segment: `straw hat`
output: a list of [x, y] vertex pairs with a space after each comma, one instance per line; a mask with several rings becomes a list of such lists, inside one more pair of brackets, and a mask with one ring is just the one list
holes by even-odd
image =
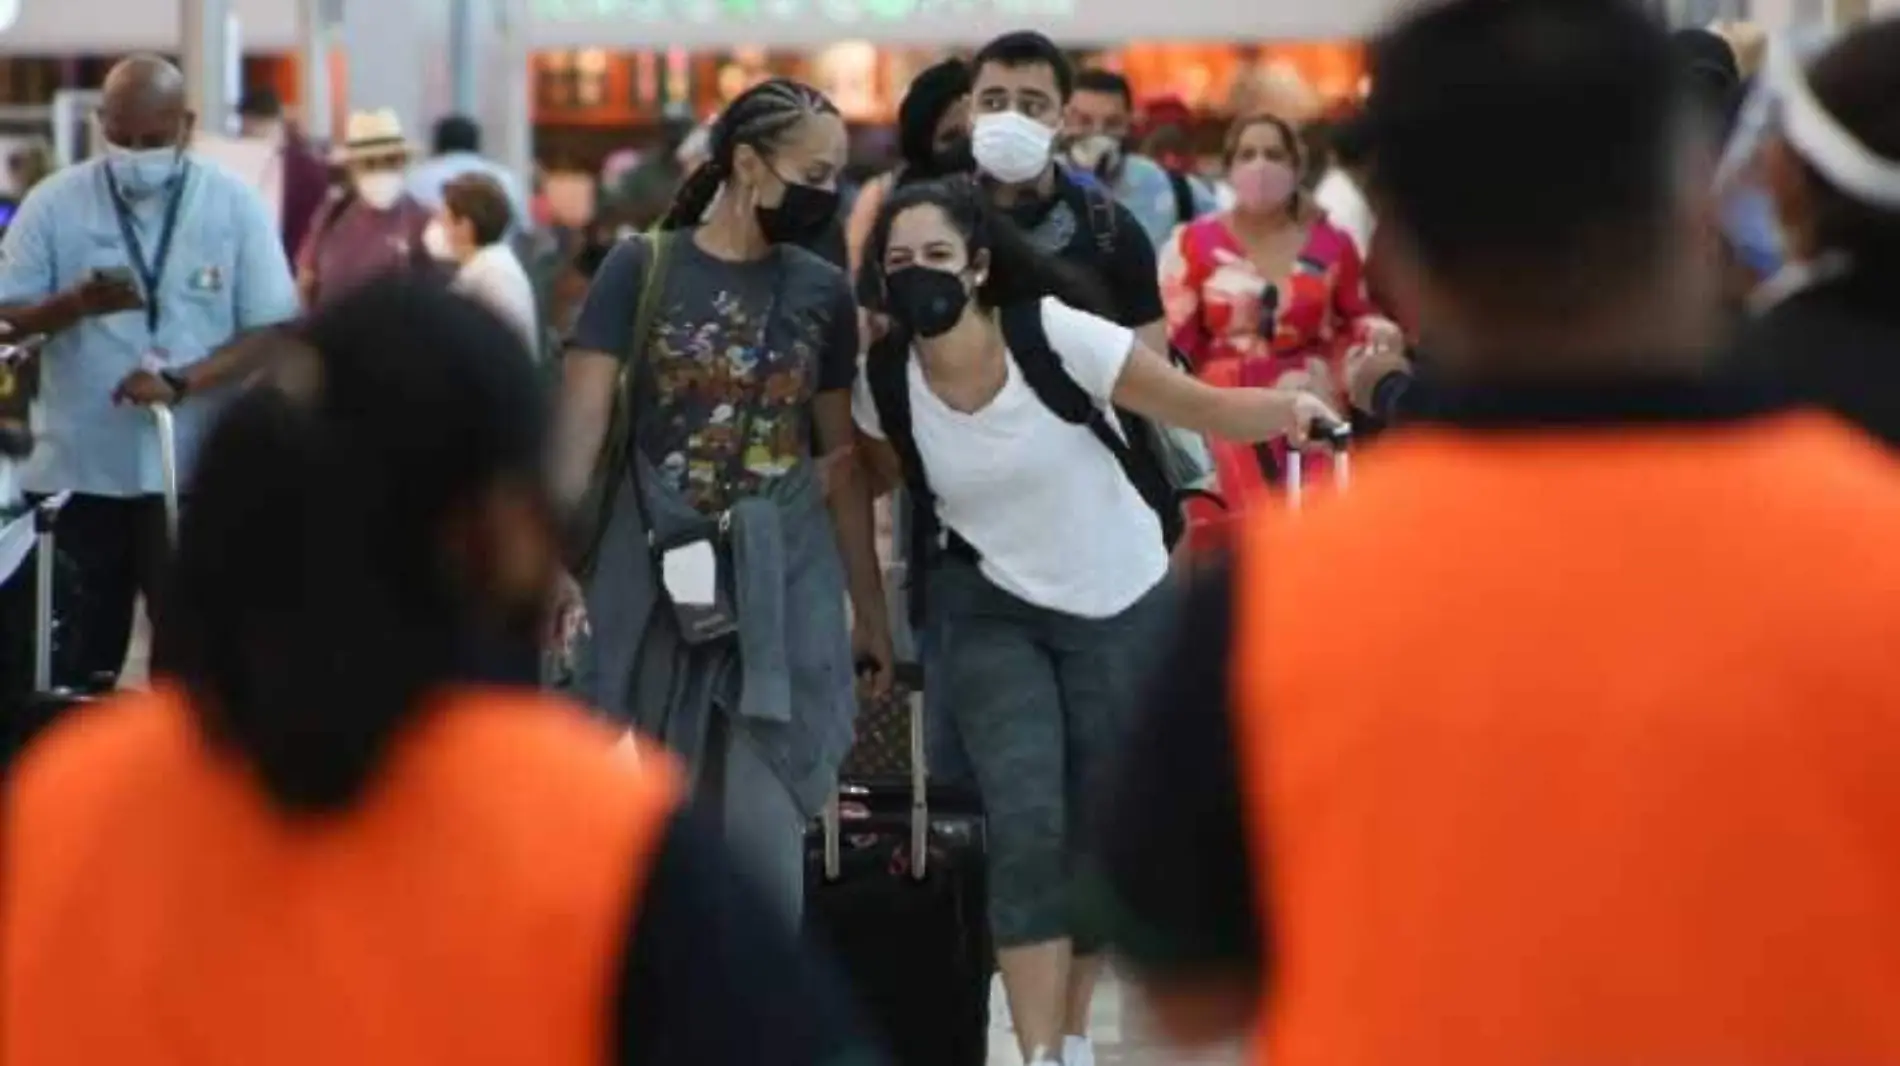
[[411, 153], [411, 147], [403, 131], [400, 116], [392, 109], [385, 108], [373, 111], [360, 111], [351, 113], [348, 118], [345, 137], [334, 153], [336, 162], [345, 164], [370, 159], [407, 158]]

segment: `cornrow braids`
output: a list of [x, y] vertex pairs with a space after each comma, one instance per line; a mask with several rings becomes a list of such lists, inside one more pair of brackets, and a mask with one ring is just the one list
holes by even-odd
[[722, 186], [732, 175], [735, 148], [747, 144], [765, 156], [810, 116], [838, 114], [835, 105], [820, 91], [802, 82], [780, 77], [761, 81], [735, 98], [723, 111], [710, 129], [708, 160], [693, 171], [681, 185], [670, 209], [659, 225], [664, 229], [673, 230], [698, 226]]

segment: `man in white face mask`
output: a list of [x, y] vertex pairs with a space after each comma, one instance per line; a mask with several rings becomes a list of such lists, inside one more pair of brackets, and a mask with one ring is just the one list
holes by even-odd
[[1086, 69], [1079, 74], [1065, 112], [1062, 138], [1064, 159], [1072, 166], [1100, 177], [1119, 202], [1137, 218], [1154, 247], [1161, 248], [1176, 228], [1216, 209], [1214, 193], [1198, 177], [1169, 171], [1153, 159], [1135, 151], [1131, 143], [1135, 120], [1134, 93], [1125, 76], [1105, 69]]
[[[185, 78], [172, 63], [148, 54], [116, 64], [105, 80], [97, 122], [103, 153], [50, 174], [26, 195], [0, 246], [0, 317], [16, 335], [50, 335], [39, 359], [41, 439], [18, 479], [31, 497], [72, 493], [59, 515], [58, 543], [87, 592], [61, 600], [63, 637], [52, 680], [60, 686], [89, 687], [100, 675], [115, 677], [127, 653], [136, 599], [157, 593], [167, 538], [157, 433], [145, 406], [164, 403], [174, 410], [176, 461], [187, 478], [200, 442], [234, 384], [255, 369], [258, 346], [232, 343], [239, 334], [290, 319], [299, 309], [289, 267], [265, 201], [242, 177], [188, 150], [195, 118], [185, 103]], [[0, 662], [0, 705], [6, 705], [28, 672], [10, 669], [14, 659]], [[32, 566], [5, 587], [5, 597], [30, 596]]]
[[412, 152], [395, 111], [353, 113], [349, 119], [346, 138], [336, 155], [348, 178], [318, 210], [298, 257], [298, 282], [307, 305], [312, 306], [391, 272], [439, 271], [422, 238], [433, 214], [405, 192], [406, 174]]
[[1055, 150], [1066, 107], [1075, 88], [1073, 71], [1064, 53], [1043, 34], [1025, 31], [1000, 36], [980, 50], [972, 61], [971, 147], [979, 173], [991, 186], [994, 204], [1026, 231], [1035, 245], [1087, 271], [1100, 285], [1109, 304], [1101, 310], [1121, 324], [1135, 329], [1146, 346], [1165, 352], [1167, 337], [1154, 248], [1140, 221], [1113, 197], [1096, 174], [1057, 163]]

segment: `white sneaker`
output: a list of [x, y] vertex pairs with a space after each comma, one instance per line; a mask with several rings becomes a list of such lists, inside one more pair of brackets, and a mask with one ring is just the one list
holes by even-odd
[[1046, 1048], [1038, 1047], [1033, 1051], [1028, 1060], [1026, 1066], [1066, 1066], [1063, 1061], [1050, 1056]]
[[1085, 1036], [1070, 1035], [1064, 1038], [1061, 1066], [1096, 1066], [1092, 1040]]

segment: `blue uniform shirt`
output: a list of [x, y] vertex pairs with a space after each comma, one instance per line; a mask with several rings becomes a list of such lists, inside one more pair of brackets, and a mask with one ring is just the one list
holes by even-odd
[[[214, 164], [190, 157], [171, 250], [158, 286], [159, 323], [154, 336], [144, 309], [88, 318], [53, 339], [45, 349], [39, 403], [42, 428], [37, 448], [19, 476], [27, 492], [65, 491], [120, 497], [157, 493], [162, 486], [154, 422], [145, 410], [112, 404], [113, 389], [152, 352], [163, 352], [169, 369], [199, 362], [241, 332], [287, 321], [299, 313], [298, 295], [275, 222], [260, 195], [244, 180]], [[93, 270], [138, 269], [124, 239], [105, 179], [103, 160], [94, 159], [57, 171], [32, 189], [0, 244], [0, 304], [32, 304], [79, 285]], [[189, 396], [176, 412], [178, 459], [185, 477], [199, 444], [226, 393]], [[132, 202], [131, 210], [142, 252], [148, 263], [158, 248], [167, 196], [161, 193]]]
[[[1173, 181], [1166, 170], [1153, 160], [1141, 155], [1131, 155], [1126, 158], [1113, 190], [1116, 199], [1133, 214], [1156, 248], [1164, 247], [1177, 226], [1193, 219], [1181, 219]], [[1198, 179], [1189, 178], [1195, 218], [1216, 210], [1215, 196]]]

